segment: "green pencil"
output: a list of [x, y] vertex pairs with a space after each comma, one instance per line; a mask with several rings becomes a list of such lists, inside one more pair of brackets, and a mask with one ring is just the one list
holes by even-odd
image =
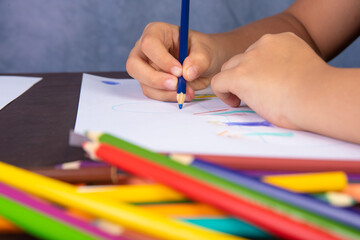
[[318, 227], [337, 234], [353, 239], [360, 239], [360, 231], [351, 227], [323, 217], [307, 211], [284, 202], [281, 202], [272, 198], [254, 191], [243, 186], [238, 185], [228, 181], [209, 173], [191, 166], [181, 164], [165, 156], [148, 150], [115, 137], [109, 134], [90, 132], [86, 134], [90, 140], [106, 143], [145, 158], [163, 166], [167, 167], [192, 177], [204, 182], [211, 183], [211, 184], [220, 188], [225, 189], [234, 194], [241, 196], [265, 206], [274, 209], [287, 215], [293, 216], [306, 222], [311, 223]]
[[12, 222], [19, 227], [34, 236], [44, 239], [51, 239], [55, 240], [58, 239], [60, 240], [65, 239], [88, 240], [95, 240], [96, 238], [90, 236], [81, 231], [71, 227], [63, 223], [57, 221], [50, 217], [44, 215], [36, 211], [26, 207], [3, 196], [0, 196], [0, 215]]
[[223, 217], [221, 218], [178, 218], [183, 221], [184, 221], [204, 227], [222, 232], [243, 237], [251, 239], [268, 239], [266, 240], [275, 239], [279, 239], [257, 228], [245, 222], [239, 220], [235, 218], [227, 217]]

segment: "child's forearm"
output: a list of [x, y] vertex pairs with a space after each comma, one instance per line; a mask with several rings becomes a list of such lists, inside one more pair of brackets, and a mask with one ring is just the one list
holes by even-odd
[[319, 71], [319, 73], [308, 73], [313, 75], [307, 80], [303, 81], [294, 94], [293, 100], [289, 101], [288, 110], [288, 116], [291, 122], [292, 122], [301, 129], [356, 143], [360, 143], [360, 68], [354, 69], [341, 69], [328, 66], [327, 68]]
[[279, 14], [256, 21], [233, 30], [229, 32], [214, 34], [211, 35], [217, 42], [222, 50], [222, 61], [224, 62], [233, 56], [237, 54], [242, 53], [252, 44], [265, 34], [270, 33], [293, 32], [301, 38], [305, 40], [317, 53], [318, 49], [317, 47], [304, 27], [292, 14], [285, 11]]

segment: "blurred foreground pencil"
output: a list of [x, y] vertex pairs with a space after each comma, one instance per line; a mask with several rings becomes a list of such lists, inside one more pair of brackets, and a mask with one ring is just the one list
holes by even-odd
[[99, 238], [108, 239], [115, 239], [115, 238], [80, 220], [67, 215], [60, 210], [50, 205], [29, 196], [17, 190], [2, 183], [0, 183], [0, 215], [4, 216], [7, 219], [26, 231], [35, 236], [48, 239], [92, 239], [94, 240]]
[[135, 184], [137, 185], [105, 186], [83, 186], [77, 187], [77, 192], [85, 196], [91, 196], [106, 197], [111, 199], [118, 200], [123, 202], [140, 203], [151, 202], [174, 201], [178, 201], [186, 199], [184, 195], [164, 185], [156, 184]]
[[223, 217], [227, 215], [222, 211], [209, 205], [201, 203], [172, 203], [170, 204], [152, 204], [140, 205], [140, 207], [153, 211], [166, 216], [180, 218], [206, 217]]
[[[172, 155], [173, 159], [186, 165], [190, 165], [213, 174], [234, 183], [257, 192], [258, 193], [269, 198], [280, 201], [279, 204], [282, 202], [302, 209], [310, 213], [314, 213], [318, 215], [343, 224], [354, 227], [356, 229], [360, 229], [360, 215], [350, 210], [335, 207], [318, 200], [305, 195], [298, 194], [260, 181], [246, 176], [242, 174], [216, 164], [207, 162], [189, 155]], [[345, 174], [327, 174], [330, 175], [339, 175], [343, 176]], [[306, 215], [306, 212], [302, 213]], [[314, 185], [316, 185], [315, 181]]]
[[279, 238], [272, 236], [264, 231], [249, 224], [243, 221], [241, 221], [235, 218], [227, 217], [213, 217], [211, 218], [182, 218], [181, 220], [204, 227], [212, 229], [226, 233], [235, 235], [240, 236], [251, 239], [264, 239], [268, 240], [275, 239]]
[[62, 169], [66, 170], [73, 169], [78, 169], [96, 167], [104, 167], [109, 166], [109, 165], [103, 162], [97, 162], [89, 160], [79, 160], [75, 161], [67, 162], [55, 165], [55, 168], [58, 169]]
[[0, 216], [0, 234], [15, 233], [19, 233], [23, 231], [8, 220]]
[[350, 195], [342, 192], [338, 192], [330, 191], [328, 192], [312, 194], [310, 195], [313, 197], [328, 203], [329, 204], [333, 206], [340, 207], [350, 207], [356, 205], [356, 200]]
[[281, 175], [263, 176], [262, 181], [282, 188], [298, 192], [309, 193], [313, 193], [331, 191], [341, 191], [346, 187], [347, 183], [347, 177], [345, 173], [340, 171], [335, 172], [327, 172], [309, 173], [287, 174]]
[[41, 175], [56, 179], [62, 181], [75, 184], [81, 183], [92, 184], [122, 184], [127, 182], [131, 177], [127, 174], [122, 172], [118, 172], [117, 167], [108, 166], [96, 167], [76, 169], [70, 169], [62, 170], [64, 169], [44, 168], [32, 168], [28, 170]]
[[0, 162], [0, 181], [1, 181], [25, 191], [67, 207], [75, 207], [94, 216], [116, 223], [130, 230], [134, 230], [149, 236], [156, 237], [160, 239], [196, 240], [224, 240], [239, 239], [234, 236], [200, 228], [189, 224], [173, 220], [140, 208], [109, 199], [96, 197], [86, 197], [81, 195], [76, 192], [76, 187], [66, 183], [30, 172], [2, 162]]
[[[196, 169], [176, 162], [162, 155], [147, 150], [124, 141], [108, 134], [94, 133], [89, 132], [87, 136], [92, 140], [96, 140], [116, 145], [116, 147], [105, 144], [89, 143], [84, 143], [84, 149], [88, 152], [91, 157], [103, 160], [120, 168], [139, 175], [143, 177], [148, 177], [172, 187], [190, 197], [196, 200], [205, 202], [215, 206], [233, 215], [241, 218], [264, 229], [273, 234], [281, 237], [295, 239], [343, 239], [339, 236], [294, 218], [290, 217], [286, 214], [275, 211], [247, 199], [240, 194], [236, 194], [228, 189], [229, 185], [233, 188], [240, 190], [240, 188], [226, 181], [205, 172]], [[212, 179], [216, 179], [218, 185], [211, 184]], [[274, 205], [279, 205], [275, 200]], [[218, 187], [221, 185], [226, 188]]]
[[349, 184], [344, 190], [343, 192], [350, 195], [351, 196], [359, 203], [360, 203], [360, 184]]

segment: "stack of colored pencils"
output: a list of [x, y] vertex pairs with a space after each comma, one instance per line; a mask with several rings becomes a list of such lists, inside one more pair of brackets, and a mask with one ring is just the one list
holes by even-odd
[[330, 206], [320, 201], [275, 187], [221, 167], [198, 160], [185, 164], [127, 142], [107, 134], [88, 133], [88, 137], [93, 141], [84, 144], [84, 149], [95, 159], [99, 159], [126, 171], [143, 177], [152, 179], [164, 184], [182, 193], [193, 200], [209, 204], [231, 215], [248, 222], [278, 237], [296, 239], [327, 239], [360, 238], [360, 215], [354, 212]]
[[[190, 156], [171, 155], [166, 157], [107, 134], [91, 132], [87, 134], [90, 141], [83, 144], [83, 149], [94, 159], [103, 161], [91, 164], [80, 162], [57, 166], [57, 170], [38, 170], [28, 171], [0, 162], [0, 206], [7, 206], [0, 209], [0, 232], [18, 232], [25, 231], [37, 237], [49, 239], [230, 239], [250, 238], [255, 239], [360, 239], [360, 213], [353, 206], [359, 199], [359, 184], [347, 184], [348, 179], [344, 172], [294, 174], [290, 173], [264, 176], [258, 173], [236, 171]], [[97, 174], [88, 182], [94, 184], [105, 183], [110, 185], [75, 186], [58, 180], [76, 183], [81, 180], [63, 176], [82, 171], [95, 173], [98, 168], [103, 176], [101, 182]], [[137, 176], [138, 184], [129, 185], [130, 181], [113, 182], [119, 180], [118, 176], [128, 179]], [[107, 170], [111, 170], [112, 177], [108, 178]], [[81, 181], [87, 180], [84, 173]]]

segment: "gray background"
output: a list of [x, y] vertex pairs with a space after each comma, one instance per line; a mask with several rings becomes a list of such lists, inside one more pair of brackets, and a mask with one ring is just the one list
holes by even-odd
[[[140, 37], [143, 30], [147, 23], [155, 21], [162, 21], [178, 25], [180, 21], [180, 0], [0, 0], [0, 73], [53, 72], [114, 71], [124, 71], [127, 57], [136, 40]], [[279, 12], [285, 9], [294, 0], [191, 0], [190, 28], [207, 33], [224, 32], [250, 22]], [[360, 67], [360, 40], [358, 39], [347, 49], [331, 62], [332, 65], [342, 67]]]

